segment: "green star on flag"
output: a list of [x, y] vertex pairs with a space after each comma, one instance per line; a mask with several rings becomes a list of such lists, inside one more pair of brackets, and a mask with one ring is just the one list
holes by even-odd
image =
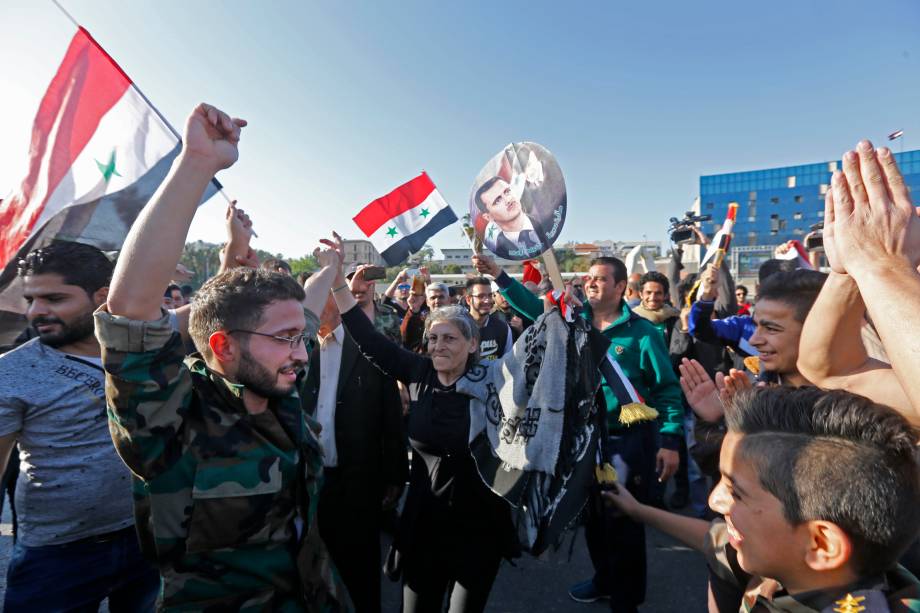
[[391, 238], [396, 237], [394, 236], [398, 233], [395, 227], [388, 227], [386, 234]]
[[420, 214], [421, 217], [423, 218], [427, 218], [427, 217], [430, 213], [428, 208], [422, 208]]
[[107, 164], [104, 164], [94, 159], [107, 184], [113, 175], [120, 177], [122, 176], [115, 170], [115, 150], [113, 149]]

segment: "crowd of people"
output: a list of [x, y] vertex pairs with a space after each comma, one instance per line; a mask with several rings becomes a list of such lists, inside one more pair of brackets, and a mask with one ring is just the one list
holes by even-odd
[[[565, 475], [553, 468], [568, 438], [590, 440], [591, 482], [574, 493], [594, 574], [560, 590], [581, 604], [605, 599], [613, 612], [637, 611], [646, 599], [646, 524], [704, 553], [709, 611], [920, 611], [920, 467], [917, 456], [920, 376], [920, 221], [891, 152], [864, 141], [845, 155], [826, 195], [822, 247], [829, 273], [804, 268], [789, 258], [765, 261], [753, 290], [735, 283], [724, 261], [686, 275], [677, 244], [669, 271], [631, 275], [618, 257], [600, 257], [563, 289], [518, 281], [485, 253], [472, 256], [475, 274], [460, 288], [433, 281], [425, 269], [404, 269], [379, 293], [380, 270], [366, 263], [345, 267], [341, 238], [333, 231], [314, 252], [319, 270], [294, 278], [283, 259], [258, 262], [250, 245], [252, 219], [234, 204], [228, 208], [220, 271], [193, 293], [176, 269], [200, 197], [215, 173], [236, 163], [243, 121], [203, 103], [187, 119], [182, 153], [133, 226], [116, 261], [90, 245], [57, 241], [28, 253], [18, 265], [30, 326], [0, 358], [0, 472], [14, 512], [15, 540], [3, 603], [7, 611], [96, 610], [105, 598], [110, 610], [381, 611], [381, 576], [402, 583], [402, 612], [483, 612], [502, 563], [528, 553], [547, 527], [521, 519], [543, 505]], [[518, 481], [533, 497], [515, 500], [480, 465], [482, 450], [509, 469], [543, 478]], [[380, 554], [383, 529], [394, 534], [389, 552]], [[705, 247], [710, 239], [696, 228], [694, 241]]]

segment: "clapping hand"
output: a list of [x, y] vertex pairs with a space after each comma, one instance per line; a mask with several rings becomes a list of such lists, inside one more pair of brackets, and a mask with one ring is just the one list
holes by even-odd
[[684, 358], [679, 366], [680, 378], [680, 384], [688, 403], [696, 415], [706, 421], [716, 421], [723, 415], [724, 410], [716, 384], [703, 367], [698, 361]]
[[920, 261], [920, 223], [907, 186], [889, 149], [883, 148], [876, 152], [869, 140], [859, 142], [857, 152], [849, 151], [843, 157], [843, 172], [835, 171], [832, 181], [832, 217], [825, 220], [825, 243], [830, 229], [835, 246], [834, 269], [852, 274], [871, 273], [874, 267], [892, 268], [903, 264], [915, 269]]

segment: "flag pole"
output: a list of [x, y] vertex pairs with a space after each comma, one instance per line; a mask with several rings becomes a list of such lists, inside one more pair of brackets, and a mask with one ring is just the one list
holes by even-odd
[[[131, 80], [131, 85], [144, 101], [153, 111], [161, 121], [181, 144], [182, 138], [180, 134], [151, 102], [133, 80]], [[90, 38], [97, 47], [118, 67], [118, 64], [108, 53], [75, 19], [60, 3], [59, 0], [50, 0], [69, 21], [76, 27], [83, 30]], [[216, 178], [212, 177], [211, 181], [216, 189], [226, 201], [228, 205], [232, 205], [234, 201], [226, 193], [222, 185]], [[252, 235], [257, 238], [258, 236], [253, 230]]]

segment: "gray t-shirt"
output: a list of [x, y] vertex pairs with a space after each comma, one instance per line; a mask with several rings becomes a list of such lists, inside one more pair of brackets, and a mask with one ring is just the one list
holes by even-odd
[[19, 538], [24, 546], [39, 546], [65, 543], [131, 526], [134, 522], [130, 472], [116, 453], [109, 431], [105, 405], [104, 372], [92, 359], [71, 356], [44, 345], [36, 338], [0, 357], [0, 436], [17, 432], [21, 474], [16, 489]]

